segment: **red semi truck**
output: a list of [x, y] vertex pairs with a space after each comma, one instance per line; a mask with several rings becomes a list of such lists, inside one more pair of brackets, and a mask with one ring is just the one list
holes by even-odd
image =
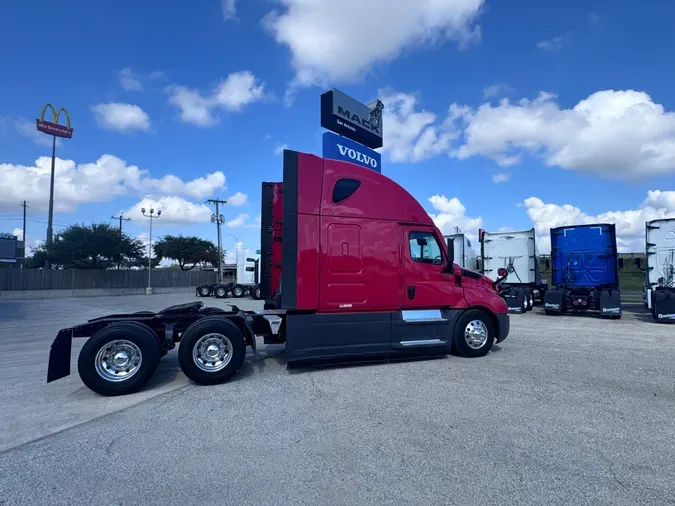
[[381, 174], [358, 165], [285, 150], [283, 158], [283, 182], [262, 184], [261, 243], [261, 295], [266, 301], [263, 311], [243, 311], [232, 305], [230, 310], [205, 306], [201, 301], [170, 307], [161, 311], [111, 315], [59, 331], [51, 347], [47, 382], [70, 375], [72, 338], [89, 337], [78, 357], [78, 374], [89, 388], [103, 395], [127, 394], [141, 389], [156, 369], [160, 358], [179, 343], [178, 361], [186, 376], [200, 384], [224, 383], [241, 368], [249, 345], [255, 353], [257, 336], [268, 342], [285, 343], [288, 367], [358, 360], [393, 360], [447, 355], [453, 348], [460, 356], [473, 357], [485, 355], [495, 342], [503, 341], [510, 331], [506, 304], [489, 278], [453, 263], [442, 235], [419, 203], [401, 186]]

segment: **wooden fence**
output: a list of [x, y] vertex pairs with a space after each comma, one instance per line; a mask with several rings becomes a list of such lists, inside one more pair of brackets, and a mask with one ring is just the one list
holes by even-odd
[[[148, 285], [148, 270], [51, 270], [29, 269], [0, 269], [0, 290], [60, 290], [83, 289], [110, 289], [143, 288]], [[151, 286], [156, 288], [179, 287], [194, 287], [204, 284], [211, 284], [217, 282], [217, 272], [211, 271], [184, 271], [173, 269], [160, 269], [152, 269], [151, 278]]]

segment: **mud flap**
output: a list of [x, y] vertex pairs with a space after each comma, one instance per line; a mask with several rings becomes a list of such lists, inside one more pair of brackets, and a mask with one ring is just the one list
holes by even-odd
[[544, 308], [546, 313], [563, 314], [565, 311], [565, 292], [557, 290], [550, 290], [545, 293], [544, 300]]
[[653, 315], [655, 320], [660, 323], [675, 323], [675, 292], [664, 290], [653, 290]]
[[62, 329], [58, 334], [52, 344], [49, 357], [49, 362], [47, 376], [48, 383], [70, 375], [71, 351], [73, 333], [72, 329]]
[[[502, 294], [502, 297], [506, 302], [508, 313], [513, 314], [522, 314], [523, 312], [522, 308], [523, 304], [523, 300], [514, 292], [510, 292]], [[518, 293], [522, 296], [522, 292]]]
[[600, 315], [605, 318], [618, 319], [622, 317], [620, 294], [619, 290], [603, 290], [600, 292], [599, 303]]

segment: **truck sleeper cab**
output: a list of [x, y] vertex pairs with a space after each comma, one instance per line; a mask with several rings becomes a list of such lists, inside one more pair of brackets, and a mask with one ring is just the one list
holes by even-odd
[[[289, 366], [354, 357], [391, 358], [449, 353], [458, 324], [466, 333], [474, 320], [475, 332], [491, 332], [494, 337], [484, 344], [455, 343], [460, 353], [471, 356], [485, 354], [492, 345], [492, 339], [503, 340], [508, 333], [509, 322], [505, 304], [489, 279], [475, 272], [460, 268], [450, 260], [441, 233], [419, 203], [402, 187], [377, 172], [352, 164], [285, 150], [283, 183], [263, 183], [261, 286], [261, 296], [268, 301], [267, 307], [279, 306], [285, 312], [285, 339]], [[281, 277], [284, 281], [280, 297], [274, 302]], [[476, 315], [482, 315], [485, 321], [479, 322]]]
[[222, 383], [238, 372], [244, 362], [248, 346], [256, 351], [256, 340], [285, 343], [288, 367], [345, 361], [401, 359], [445, 355], [454, 348], [461, 355], [471, 357], [484, 356], [495, 342], [503, 341], [509, 333], [509, 316], [492, 280], [474, 271], [463, 269], [450, 260], [441, 234], [419, 203], [397, 183], [365, 167], [285, 150], [283, 157], [283, 182], [262, 184], [260, 286], [266, 309], [253, 311], [204, 307], [202, 301], [170, 307], [160, 311], [109, 315], [58, 331], [50, 352], [47, 382], [55, 381], [70, 374], [72, 338], [88, 337], [78, 357], [78, 373], [87, 387], [103, 395], [122, 395], [140, 390], [156, 370], [159, 360], [179, 343], [178, 360], [182, 371], [193, 381], [202, 384]]
[[[660, 323], [675, 323], [675, 218], [653, 220], [646, 223], [646, 238], [643, 299], [645, 307], [650, 310], [654, 320]], [[636, 267], [640, 268], [639, 257], [636, 261]]]
[[618, 274], [618, 270], [623, 268], [623, 259], [618, 259], [615, 228], [615, 224], [590, 224], [584, 225], [559, 227], [551, 229], [551, 257], [552, 283], [554, 287], [546, 293], [544, 300], [545, 313], [551, 315], [562, 314], [566, 312], [577, 312], [598, 311], [602, 318], [617, 319], [622, 316]]

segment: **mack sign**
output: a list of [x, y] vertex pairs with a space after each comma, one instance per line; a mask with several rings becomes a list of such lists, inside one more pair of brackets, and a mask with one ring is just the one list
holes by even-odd
[[383, 147], [382, 134], [382, 121], [383, 103], [378, 100], [370, 107], [355, 100], [337, 89], [333, 89], [321, 94], [321, 126], [327, 129], [373, 149]]
[[330, 132], [323, 133], [323, 158], [351, 162], [363, 166], [381, 173], [381, 154], [353, 141]]

